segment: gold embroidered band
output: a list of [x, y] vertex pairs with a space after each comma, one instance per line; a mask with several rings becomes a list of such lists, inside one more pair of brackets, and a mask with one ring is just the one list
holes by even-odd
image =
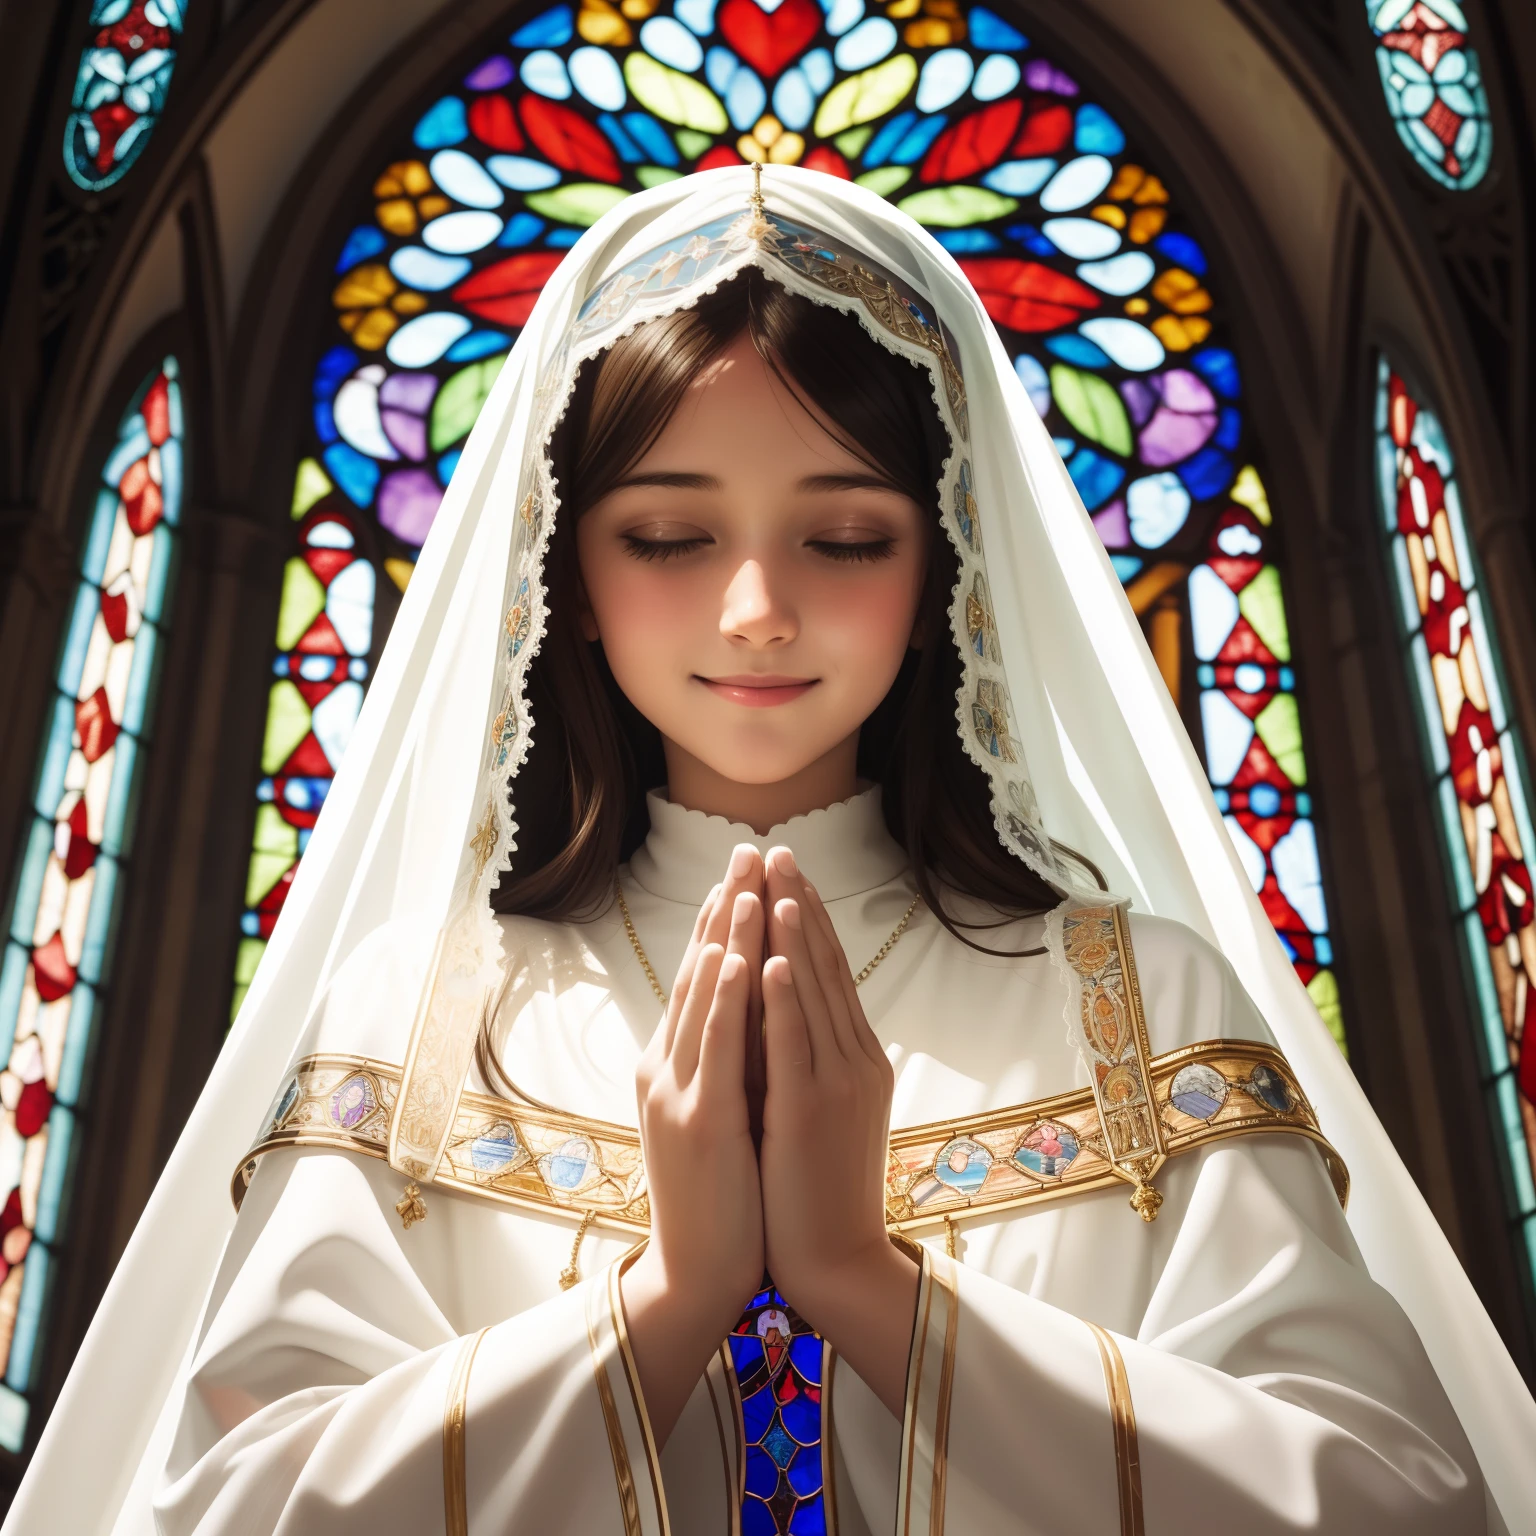
[[643, 1536], [639, 1499], [625, 1436], [609, 1372], [609, 1362], [617, 1353], [617, 1338], [613, 1331], [609, 1299], [606, 1286], [594, 1285], [588, 1291], [586, 1302], [588, 1335], [595, 1381], [615, 1475], [617, 1492], [625, 1536]]
[[921, 1271], [916, 1320], [908, 1364], [896, 1528], [898, 1536], [943, 1536], [946, 1504], [947, 1452], [959, 1313], [955, 1264], [945, 1256], [921, 1248]]
[[[946, 1217], [979, 1215], [1116, 1186], [1128, 1177], [1108, 1155], [1103, 1122], [1092, 1091], [1085, 1088], [986, 1113], [899, 1130], [891, 1136], [886, 1183], [887, 1223], [896, 1232], [943, 1225]], [[644, 1234], [649, 1228], [649, 1204], [637, 1132], [628, 1127], [465, 1092], [434, 1183], [489, 1200]], [[1175, 1157], [1226, 1137], [1281, 1132], [1303, 1135], [1319, 1145], [1341, 1205], [1347, 1201], [1349, 1173], [1327, 1140], [1283, 1055], [1270, 1045], [1236, 1039], [1193, 1044], [1150, 1060], [1151, 1105], [1166, 1157]], [[289, 1076], [259, 1138], [234, 1175], [231, 1194], [238, 1207], [261, 1154], [283, 1146], [324, 1146], [384, 1159], [400, 1069], [358, 1056], [325, 1055], [305, 1058]]]
[[1127, 1371], [1117, 1342], [1110, 1333], [1095, 1323], [1087, 1322], [1099, 1349], [1109, 1404], [1116, 1459], [1121, 1536], [1145, 1536], [1137, 1431]]
[[479, 1332], [462, 1340], [458, 1349], [446, 1401], [443, 1425], [443, 1480], [446, 1536], [468, 1536], [465, 1428], [468, 1385], [475, 1356], [487, 1330], [482, 1328]]
[[1124, 908], [1114, 905], [1068, 910], [1063, 917], [1062, 934], [1066, 960], [1079, 980], [1081, 1048], [1089, 1068], [1102, 1138], [1112, 1170], [1136, 1187], [1130, 1202], [1144, 1221], [1154, 1221], [1163, 1199], [1150, 1181], [1167, 1157], [1161, 1123], [1153, 1102], [1151, 1056], [1132, 947], [1127, 933]]

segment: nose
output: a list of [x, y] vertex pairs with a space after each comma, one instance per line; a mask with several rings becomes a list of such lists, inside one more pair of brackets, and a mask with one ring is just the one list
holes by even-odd
[[788, 642], [798, 634], [798, 623], [782, 579], [774, 579], [759, 560], [750, 559], [743, 562], [733, 576], [725, 591], [719, 629], [724, 637], [756, 647], [767, 647]]

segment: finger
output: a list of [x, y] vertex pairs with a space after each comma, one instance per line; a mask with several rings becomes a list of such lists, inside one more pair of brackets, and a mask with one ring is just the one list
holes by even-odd
[[727, 952], [722, 962], [712, 1004], [705, 1022], [700, 1050], [698, 1073], [701, 1092], [708, 1097], [731, 1095], [745, 1108], [744, 1081], [750, 966], [746, 958], [738, 952]]
[[834, 953], [838, 986], [845, 1006], [851, 1044], [880, 1062], [887, 1059], [878, 1038], [868, 1023], [846, 952], [838, 938], [829, 913], [815, 888], [806, 881], [806, 907], [814, 929], [821, 934]]
[[806, 944], [802, 915], [797, 901], [787, 898], [774, 903], [773, 918], [776, 935], [774, 946], [775, 956], [787, 962], [800, 1011], [805, 1020], [814, 1066], [828, 1065], [845, 1054], [837, 1038], [837, 1032]]
[[[778, 848], [771, 851], [773, 869], [796, 888], [795, 898], [805, 949], [812, 967], [822, 1006], [833, 1030], [840, 1054], [853, 1060], [860, 1050], [850, 1012], [851, 976], [846, 993], [843, 980], [849, 968], [842, 947], [829, 923], [824, 927], [813, 907], [814, 892], [797, 867], [789, 849]], [[851, 1006], [857, 1008], [856, 997]]]
[[669, 1056], [675, 1081], [681, 1087], [690, 1082], [697, 1068], [702, 1034], [714, 997], [725, 952], [720, 945], [708, 944], [702, 948], [691, 984], [683, 1006]]
[[664, 1054], [670, 1051], [684, 1003], [688, 995], [704, 940], [704, 935], [720, 897], [721, 886], [713, 887], [700, 908], [689, 942], [670, 991], [663, 1021], [665, 1028], [662, 1044]]
[[721, 889], [720, 899], [705, 929], [705, 942], [726, 945], [736, 899], [742, 892], [762, 897], [763, 866], [760, 852], [752, 844], [738, 844], [733, 851]]
[[809, 1091], [813, 1077], [812, 1049], [809, 1032], [788, 961], [783, 955], [775, 955], [766, 962], [763, 973], [765, 1054], [767, 1063], [769, 1095]]

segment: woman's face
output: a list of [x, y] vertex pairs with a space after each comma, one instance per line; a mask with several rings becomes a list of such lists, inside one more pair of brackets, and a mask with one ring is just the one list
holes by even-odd
[[832, 755], [852, 756], [860, 727], [890, 688], [910, 643], [924, 574], [927, 517], [914, 501], [884, 485], [779, 383], [745, 334], [693, 383], [655, 444], [618, 486], [580, 520], [577, 536], [588, 639], [600, 639], [613, 674], [627, 697], [667, 740], [669, 774], [676, 775], [678, 749], [711, 774], [740, 785], [770, 785], [791, 779]]

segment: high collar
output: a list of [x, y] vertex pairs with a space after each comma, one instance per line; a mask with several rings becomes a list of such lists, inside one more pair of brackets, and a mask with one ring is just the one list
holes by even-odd
[[896, 877], [907, 865], [906, 853], [888, 832], [883, 818], [878, 784], [842, 802], [795, 817], [759, 836], [750, 826], [674, 804], [656, 790], [647, 795], [651, 831], [630, 862], [630, 876], [646, 891], [667, 900], [698, 906], [724, 876], [732, 849], [739, 843], [751, 843], [764, 852], [776, 844], [789, 847], [802, 870], [825, 901], [834, 901], [882, 886]]

